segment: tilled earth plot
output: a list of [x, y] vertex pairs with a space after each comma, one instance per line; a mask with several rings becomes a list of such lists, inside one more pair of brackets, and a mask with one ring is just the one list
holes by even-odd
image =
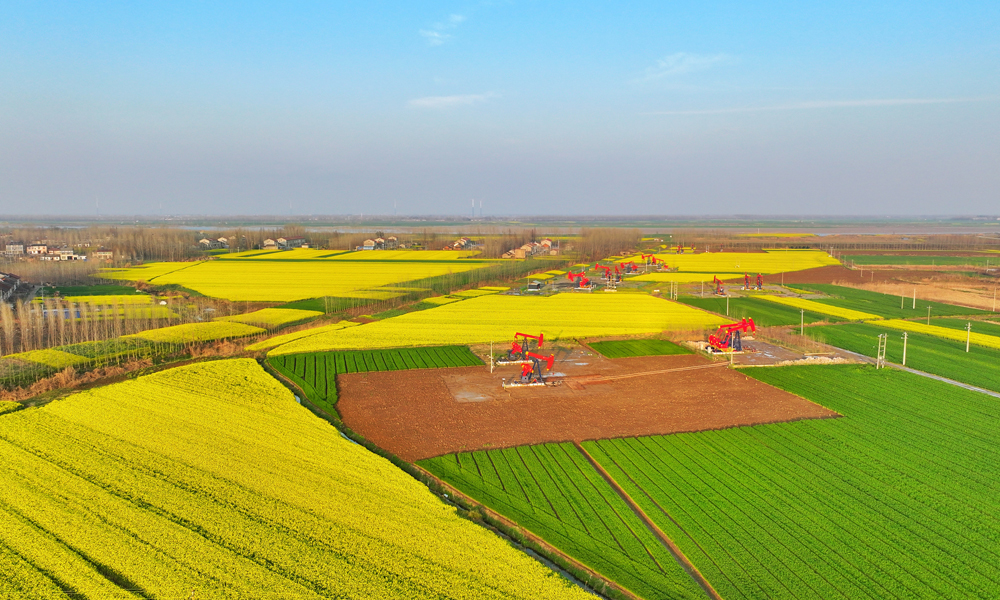
[[835, 416], [834, 412], [698, 356], [690, 355], [606, 359], [581, 347], [560, 351], [550, 380], [563, 382], [560, 386], [502, 389], [502, 380], [517, 377], [520, 366], [499, 367], [492, 375], [488, 366], [347, 374], [338, 375], [339, 398], [338, 408], [346, 425], [408, 462], [460, 451], [507, 447], [557, 441], [571, 441], [672, 433]]

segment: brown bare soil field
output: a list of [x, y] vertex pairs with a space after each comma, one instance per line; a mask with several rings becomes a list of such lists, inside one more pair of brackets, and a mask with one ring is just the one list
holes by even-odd
[[560, 354], [551, 380], [562, 380], [562, 386], [503, 389], [500, 383], [519, 374], [520, 366], [499, 367], [492, 375], [487, 366], [338, 375], [339, 399], [338, 408], [345, 423], [376, 444], [409, 462], [459, 451], [499, 448], [546, 442], [569, 441], [674, 433], [804, 419], [838, 416], [834, 412], [695, 355], [606, 359], [579, 346]]
[[1000, 298], [997, 294], [998, 285], [964, 278], [931, 278], [915, 283], [893, 282], [878, 282], [874, 284], [850, 285], [852, 287], [889, 294], [909, 297], [915, 289], [918, 299], [948, 303], [991, 311], [1000, 306], [994, 298]]
[[[939, 266], [937, 270], [888, 268], [853, 270], [837, 265], [784, 274], [784, 283], [789, 286], [798, 283], [828, 283], [895, 295], [910, 296], [916, 287], [918, 299], [949, 303], [993, 311], [995, 290], [1000, 286], [1000, 282], [968, 277], [948, 272]], [[765, 283], [777, 283], [782, 275], [772, 275]]]
[[[828, 284], [845, 282], [855, 285], [874, 282], [916, 279], [924, 278], [931, 274], [926, 271], [907, 269], [864, 269], [852, 270], [839, 265], [822, 267], [800, 271], [784, 273], [783, 280], [785, 284], [805, 283]], [[773, 274], [765, 278], [765, 284], [775, 284], [782, 281], [782, 274]]]

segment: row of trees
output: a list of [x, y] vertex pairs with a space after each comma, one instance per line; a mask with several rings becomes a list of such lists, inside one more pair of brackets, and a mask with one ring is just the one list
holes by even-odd
[[5, 303], [0, 306], [0, 349], [3, 355], [86, 342], [105, 340], [160, 327], [180, 321], [180, 317], [164, 318], [169, 312], [162, 307], [151, 305], [135, 305], [112, 303], [79, 303], [53, 298], [41, 302], [23, 303], [14, 307]]
[[[112, 339], [170, 325], [200, 321], [217, 317], [246, 313], [259, 308], [260, 304], [228, 301], [203, 297], [184, 298], [176, 296], [169, 299], [169, 306], [158, 305], [159, 298], [154, 296], [151, 304], [129, 304], [116, 302], [113, 295], [107, 301], [77, 302], [59, 298], [48, 298], [27, 303], [0, 304], [0, 355]], [[131, 292], [132, 288], [123, 286], [123, 290]]]
[[583, 261], [595, 261], [630, 250], [635, 250], [641, 240], [641, 231], [637, 229], [613, 228], [587, 228], [582, 230], [580, 236], [571, 245], [578, 258]]

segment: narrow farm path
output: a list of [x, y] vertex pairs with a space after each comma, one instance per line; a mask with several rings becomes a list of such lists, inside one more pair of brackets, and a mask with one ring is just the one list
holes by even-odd
[[[908, 372], [917, 375], [925, 377], [969, 390], [986, 394], [993, 397], [1000, 398], [1000, 393], [994, 391], [964, 383], [937, 375], [918, 370], [895, 363], [887, 362], [885, 364], [889, 367]], [[875, 364], [875, 359], [864, 355], [846, 350], [840, 349], [862, 361], [871, 364]]]
[[688, 559], [681, 550], [652, 520], [618, 483], [604, 468], [598, 461], [594, 459], [580, 443], [574, 441], [574, 446], [583, 454], [592, 465], [631, 509], [645, 524], [650, 531], [658, 538], [685, 570], [713, 600], [723, 600], [721, 596], [693, 564]]
[[1000, 399], [1000, 393], [974, 386], [936, 375], [914, 369], [893, 363], [885, 363], [890, 367], [901, 370], [932, 379], [953, 385], [972, 391], [983, 393]]

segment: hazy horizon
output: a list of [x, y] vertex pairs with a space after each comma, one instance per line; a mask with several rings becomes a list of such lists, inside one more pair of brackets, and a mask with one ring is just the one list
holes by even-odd
[[472, 199], [482, 200], [484, 216], [784, 215], [877, 216], [992, 214], [1000, 201], [1000, 44], [996, 38], [1000, 7], [995, 2], [851, 4], [815, 7], [714, 4], [641, 4], [480, 2], [360, 6], [322, 3], [205, 5], [187, 2], [161, 6], [55, 3], [6, 6], [0, 33], [0, 215], [94, 215], [198, 215], [470, 215]]

